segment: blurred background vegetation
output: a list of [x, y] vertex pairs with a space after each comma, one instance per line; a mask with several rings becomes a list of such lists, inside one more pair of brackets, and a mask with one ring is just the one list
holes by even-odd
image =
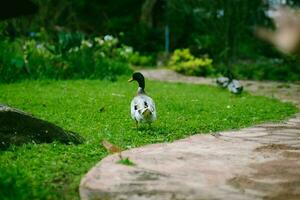
[[119, 0], [115, 1], [105, 0], [31, 0], [39, 7], [38, 12], [30, 16], [25, 16], [2, 21], [0, 25], [0, 82], [12, 82], [25, 79], [52, 78], [56, 79], [87, 78], [115, 80], [118, 75], [129, 74], [132, 70], [131, 66], [152, 67], [162, 66], [170, 68], [187, 75], [208, 76], [217, 76], [229, 69], [236, 78], [245, 79], [290, 81], [300, 81], [300, 69], [299, 60], [294, 56], [281, 54], [269, 44], [255, 37], [253, 31], [257, 26], [274, 27], [269, 17], [273, 14], [272, 9], [280, 5], [288, 5], [295, 8], [300, 4], [300, 0], [199, 0]]

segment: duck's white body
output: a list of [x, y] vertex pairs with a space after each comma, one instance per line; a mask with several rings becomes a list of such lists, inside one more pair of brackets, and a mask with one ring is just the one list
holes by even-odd
[[216, 83], [220, 86], [224, 88], [226, 88], [228, 85], [230, 81], [229, 78], [225, 77], [220, 77], [216, 79]]
[[153, 122], [156, 118], [156, 109], [155, 104], [152, 98], [145, 94], [141, 88], [138, 89], [138, 94], [135, 96], [131, 102], [131, 117], [137, 122], [144, 122], [149, 123]]
[[227, 77], [220, 77], [216, 79], [216, 82], [220, 87], [225, 88], [227, 87], [230, 92], [235, 94], [239, 94], [243, 91], [243, 87], [239, 81], [234, 79], [231, 79]]
[[243, 90], [243, 87], [239, 81], [234, 79], [235, 80], [233, 80], [229, 83], [227, 87], [228, 87], [228, 90], [232, 93], [236, 94], [240, 94]]

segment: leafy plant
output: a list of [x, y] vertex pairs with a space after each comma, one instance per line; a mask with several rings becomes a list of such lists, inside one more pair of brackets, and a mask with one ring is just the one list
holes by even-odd
[[176, 49], [170, 59], [169, 66], [174, 70], [180, 73], [187, 75], [203, 76], [207, 76], [212, 74], [214, 73], [214, 69], [212, 65], [212, 59], [206, 57], [200, 58], [195, 57], [191, 54], [189, 49]]
[[193, 60], [196, 58], [191, 54], [189, 49], [176, 49], [170, 59], [170, 60], [169, 64], [172, 65], [176, 65], [180, 63], [185, 62], [192, 60]]
[[15, 81], [21, 79], [28, 78], [28, 69], [25, 68], [25, 62], [21, 44], [20, 41], [16, 41], [10, 42], [7, 40], [3, 40], [1, 41], [0, 42], [0, 82], [10, 82]]
[[134, 52], [132, 48], [123, 44], [119, 45], [117, 38], [107, 35], [102, 38], [98, 37], [92, 38], [85, 38], [81, 33], [72, 34], [60, 33], [57, 41], [40, 41], [36, 38], [21, 38], [13, 41], [5, 40], [0, 41], [0, 82], [12, 82], [23, 79], [41, 79], [45, 78], [50, 79], [94, 78], [116, 80], [121, 74], [128, 74], [132, 71], [129, 65], [131, 56]]
[[153, 66], [155, 64], [153, 56], [147, 55], [142, 55], [138, 52], [134, 52], [134, 54], [133, 52], [129, 58], [129, 62], [134, 65], [137, 66], [144, 66], [142, 67], [149, 66]]
[[83, 33], [79, 32], [72, 33], [70, 32], [59, 32], [58, 35], [58, 44], [60, 45], [57, 45], [58, 49], [57, 49], [60, 53], [64, 53], [68, 51], [69, 49], [80, 46], [84, 40], [85, 37]]
[[[239, 62], [231, 66], [232, 71], [236, 76], [237, 78], [242, 79], [266, 80], [289, 81], [296, 81], [300, 79], [300, 74], [299, 61], [295, 60], [290, 60], [276, 59], [262, 58], [258, 58], [255, 62], [249, 61]], [[221, 65], [220, 68], [224, 68]]]
[[131, 161], [128, 157], [124, 158], [123, 158], [118, 161], [119, 164], [121, 164], [129, 166], [135, 166], [136, 164]]

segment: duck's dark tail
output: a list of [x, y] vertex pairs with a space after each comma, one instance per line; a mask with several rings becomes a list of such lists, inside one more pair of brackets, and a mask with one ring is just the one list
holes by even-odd
[[152, 114], [152, 113], [149, 108], [146, 108], [142, 113], [142, 114], [144, 117], [145, 118], [149, 118]]

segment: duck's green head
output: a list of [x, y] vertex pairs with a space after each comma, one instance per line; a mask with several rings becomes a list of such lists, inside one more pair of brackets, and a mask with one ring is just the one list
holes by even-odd
[[132, 78], [128, 80], [129, 82], [136, 81], [138, 82], [140, 88], [141, 87], [143, 90], [145, 87], [145, 83], [144, 76], [139, 72], [135, 72], [132, 74]]

